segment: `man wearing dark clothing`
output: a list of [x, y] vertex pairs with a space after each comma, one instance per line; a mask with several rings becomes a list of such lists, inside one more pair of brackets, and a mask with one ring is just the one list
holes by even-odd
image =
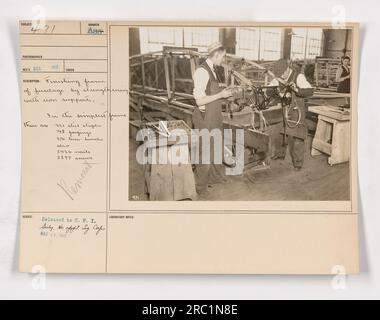
[[304, 98], [308, 97], [313, 95], [313, 89], [303, 73], [301, 73], [302, 66], [300, 64], [293, 62], [285, 72], [283, 76], [287, 83], [291, 85], [292, 89], [291, 96], [291, 106], [285, 109], [284, 114], [284, 121], [279, 135], [276, 135], [274, 139], [274, 148], [275, 150], [273, 159], [285, 159], [287, 148], [289, 145], [289, 151], [294, 168], [298, 171], [302, 168], [304, 162], [305, 142], [307, 136], [306, 113], [306, 108]]
[[[226, 51], [220, 43], [215, 43], [208, 47], [208, 58], [197, 69], [194, 74], [194, 97], [198, 107], [194, 109], [193, 118], [193, 124], [195, 129], [206, 129], [210, 131], [216, 129], [223, 131], [222, 100], [232, 95], [230, 88], [222, 90], [215, 67], [221, 65], [225, 57]], [[214, 140], [210, 139], [210, 164], [202, 164], [202, 152], [200, 156], [200, 164], [196, 165], [195, 173], [196, 187], [198, 194], [203, 195], [207, 194], [207, 187], [211, 184], [223, 182], [224, 178], [224, 169], [223, 164], [214, 163]]]

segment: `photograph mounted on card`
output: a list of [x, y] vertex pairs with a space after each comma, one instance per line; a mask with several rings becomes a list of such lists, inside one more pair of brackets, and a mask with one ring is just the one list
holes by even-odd
[[232, 22], [175, 22], [73, 21], [47, 21], [35, 28], [32, 21], [20, 21], [22, 128], [22, 185], [20, 270], [28, 272], [36, 265], [44, 266], [47, 272], [114, 273], [320, 274], [329, 274], [342, 265], [348, 273], [358, 273], [357, 142], [357, 96], [359, 65], [359, 25], [352, 22], [338, 28], [330, 23]]

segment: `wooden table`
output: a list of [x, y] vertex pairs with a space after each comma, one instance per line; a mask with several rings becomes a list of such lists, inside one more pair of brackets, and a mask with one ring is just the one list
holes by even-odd
[[316, 156], [324, 153], [330, 155], [327, 162], [331, 165], [337, 164], [349, 161], [350, 155], [350, 111], [348, 110], [332, 106], [315, 106], [313, 107], [309, 107], [309, 111], [318, 114], [318, 122], [316, 132], [312, 144], [311, 156]]

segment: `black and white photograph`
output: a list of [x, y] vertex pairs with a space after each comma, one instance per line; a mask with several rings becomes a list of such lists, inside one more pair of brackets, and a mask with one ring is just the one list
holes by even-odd
[[0, 164], [0, 300], [132, 300], [123, 307], [123, 315], [130, 319], [234, 318], [251, 319], [256, 313], [255, 300], [375, 300], [380, 298], [380, 227], [378, 195], [380, 149], [376, 140], [380, 135], [380, 113], [377, 106], [380, 63], [377, 56], [380, 46], [379, 0], [262, 1], [243, 0], [219, 2], [162, 0], [54, 1], [4, 0], [1, 13], [1, 82], [4, 93], [0, 110], [2, 153]]
[[352, 29], [317, 26], [244, 26], [235, 27], [199, 26], [142, 26], [129, 28], [129, 85], [130, 89], [129, 112], [129, 201], [350, 201], [352, 184], [350, 167], [352, 114], [357, 111], [351, 109], [352, 71]]

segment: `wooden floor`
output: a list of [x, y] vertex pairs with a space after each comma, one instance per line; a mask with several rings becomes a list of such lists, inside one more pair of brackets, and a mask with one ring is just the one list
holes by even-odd
[[[350, 200], [350, 188], [349, 163], [340, 164], [332, 166], [328, 165], [327, 160], [327, 156], [323, 155], [313, 158], [310, 155], [310, 149], [311, 137], [309, 137], [307, 143], [307, 147], [305, 151], [305, 164], [301, 171], [295, 171], [292, 166], [289, 154], [288, 153], [285, 160], [273, 160], [271, 163], [271, 169], [264, 171], [242, 176], [237, 176], [229, 177], [229, 183], [209, 188], [210, 194], [206, 200], [213, 200], [236, 201], [241, 200], [250, 201], [254, 200], [258, 201], [271, 200]], [[147, 195], [144, 194], [144, 185], [143, 170], [141, 165], [137, 164], [135, 157], [136, 143], [132, 140], [130, 143], [130, 180], [129, 184], [130, 192], [130, 200], [148, 200]]]

